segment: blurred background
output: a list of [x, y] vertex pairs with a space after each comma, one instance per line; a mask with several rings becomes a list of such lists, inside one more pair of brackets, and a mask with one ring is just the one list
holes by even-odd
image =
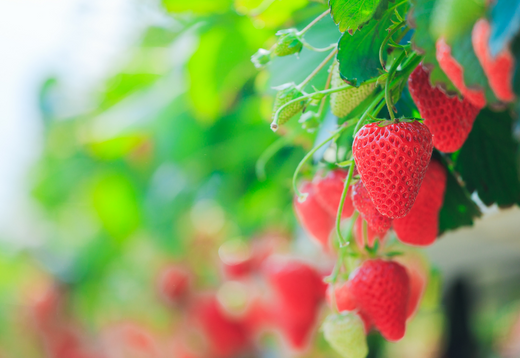
[[[183, 297], [188, 287], [200, 297], [216, 298], [229, 312], [236, 336], [217, 338], [218, 342], [240, 340], [239, 313], [254, 291], [266, 285], [258, 277], [238, 280], [239, 263], [273, 252], [301, 257], [325, 275], [334, 261], [311, 243], [299, 229], [292, 210], [291, 176], [299, 161], [314, 144], [314, 133], [294, 133], [288, 125], [286, 141], [269, 130], [274, 86], [303, 79], [324, 56], [304, 49], [298, 59], [279, 58], [265, 70], [256, 70], [249, 59], [261, 47], [268, 48], [275, 40], [276, 30], [293, 26], [301, 28], [327, 8], [322, 2], [302, 0], [162, 0], [0, 0], [0, 45], [2, 52], [0, 71], [0, 212], [0, 357], [206, 357], [217, 356], [284, 357], [290, 355], [312, 357], [335, 356], [315, 326], [306, 350], [294, 351], [278, 334], [266, 330], [247, 343], [248, 349], [221, 351], [209, 354], [211, 324], [197, 324], [190, 311], [205, 311], [186, 302], [200, 299]], [[370, 336], [371, 357], [520, 357], [520, 210], [516, 208], [501, 210], [491, 207], [474, 226], [447, 233], [425, 252], [431, 263], [431, 274], [424, 302], [409, 326], [407, 336], [399, 343], [386, 343], [377, 335]], [[341, 34], [328, 16], [309, 31], [307, 41], [318, 44], [335, 42]]]

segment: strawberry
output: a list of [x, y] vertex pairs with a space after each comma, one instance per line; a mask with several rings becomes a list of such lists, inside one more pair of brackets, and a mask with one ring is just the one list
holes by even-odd
[[[365, 243], [363, 236], [363, 219], [360, 215], [354, 224], [354, 230], [353, 232], [356, 243], [360, 249], [364, 249], [367, 244], [370, 248], [374, 247], [375, 241], [379, 238], [382, 244], [386, 235], [386, 230], [383, 234], [379, 234], [372, 229], [372, 227], [367, 224], [367, 238]], [[382, 215], [381, 217], [388, 219]]]
[[284, 259], [272, 256], [264, 263], [262, 270], [271, 286], [276, 293], [280, 301], [287, 304], [291, 309], [299, 312], [313, 306], [324, 298], [325, 292], [325, 286], [319, 273], [312, 267], [305, 263], [295, 259]]
[[[316, 199], [319, 203], [331, 216], [336, 217], [344, 187], [344, 182], [348, 174], [348, 171], [340, 169], [330, 171], [324, 178], [319, 175], [315, 176], [313, 184]], [[351, 197], [351, 187], [349, 187], [346, 195], [341, 218], [347, 218], [351, 216], [354, 210]]]
[[319, 203], [316, 198], [316, 194], [312, 185], [310, 182], [306, 182], [301, 187], [300, 192], [308, 194], [304, 202], [300, 202], [296, 196], [294, 202], [294, 208], [298, 218], [303, 228], [308, 231], [311, 236], [326, 249], [329, 247], [329, 236], [335, 225], [335, 218], [328, 213]]
[[471, 102], [475, 106], [480, 109], [486, 106], [486, 98], [482, 89], [470, 89], [465, 85], [464, 76], [464, 70], [460, 64], [451, 56], [451, 49], [442, 36], [436, 43], [436, 58], [441, 68], [457, 89], [461, 92], [462, 96]]
[[348, 281], [343, 283], [335, 286], [333, 291], [331, 285], [327, 291], [327, 299], [330, 305], [332, 305], [332, 292], [336, 292], [335, 293], [336, 308], [339, 312], [348, 311], [352, 311], [356, 310], [359, 315], [363, 321], [366, 334], [370, 331], [372, 325], [369, 317], [363, 312], [358, 309], [357, 304], [354, 297], [351, 292]]
[[263, 271], [267, 280], [275, 293], [275, 301], [271, 304], [272, 316], [273, 321], [281, 330], [284, 336], [293, 348], [298, 349], [303, 349], [308, 342], [310, 334], [315, 323], [320, 303], [324, 297], [325, 293], [325, 287], [320, 275], [315, 269], [304, 263], [298, 260], [290, 259], [284, 259], [277, 257], [271, 257], [263, 264]]
[[330, 315], [326, 318], [322, 326], [324, 336], [328, 343], [342, 356], [346, 358], [365, 358], [368, 353], [368, 347], [366, 341], [366, 336], [361, 318], [356, 314], [352, 312], [342, 312], [344, 313]]
[[367, 260], [355, 271], [351, 274], [349, 285], [352, 294], [355, 298], [357, 305], [361, 311], [365, 312], [375, 326], [388, 341], [396, 341], [400, 339], [404, 336], [408, 301], [410, 293], [410, 285], [408, 275], [406, 269], [396, 262], [377, 259], [375, 260]]
[[[273, 122], [275, 120], [275, 116], [279, 108], [292, 100], [302, 96], [302, 94], [296, 87], [294, 83], [290, 83], [274, 88], [278, 90], [278, 91], [275, 97], [273, 110], [272, 115]], [[297, 101], [289, 105], [283, 109], [280, 113], [278, 117], [277, 125], [281, 125], [285, 123], [295, 115], [303, 110], [305, 105], [305, 101]]]
[[362, 219], [366, 220], [371, 231], [383, 238], [391, 226], [392, 220], [386, 216], [383, 215], [378, 211], [369, 195], [368, 191], [361, 180], [353, 185], [352, 194], [352, 199], [354, 207], [358, 210], [361, 215]]
[[410, 212], [405, 217], [393, 220], [393, 228], [399, 240], [407, 244], [419, 246], [427, 246], [432, 244], [438, 235], [439, 213], [443, 203], [447, 177], [446, 169], [437, 160], [432, 160], [426, 172], [424, 180], [416, 200]]
[[420, 112], [421, 116], [424, 120], [424, 124], [428, 127], [433, 137], [433, 145], [440, 151], [448, 153], [454, 152], [461, 148], [471, 130], [476, 117], [480, 110], [465, 98], [461, 100], [455, 96], [449, 97], [439, 89], [431, 86], [429, 80], [429, 72], [420, 64], [413, 72], [409, 78], [408, 83], [411, 95]]
[[[356, 135], [353, 144], [353, 153], [358, 171], [372, 201], [380, 213], [392, 219], [403, 217], [409, 212], [415, 200], [431, 157], [433, 146], [431, 133], [426, 126], [417, 121], [410, 122], [400, 122], [382, 126], [381, 123], [370, 123], [362, 127]], [[369, 218], [364, 218], [375, 228], [370, 222]]]
[[[330, 100], [331, 110], [334, 115], [341, 118], [346, 116], [364, 100], [375, 89], [376, 85], [374, 82], [369, 84], [363, 84], [356, 88], [350, 88], [337, 92], [332, 93], [330, 96]], [[331, 89], [345, 86], [347, 83], [341, 78], [339, 70], [339, 65], [336, 61], [332, 67]]]
[[300, 53], [303, 47], [303, 44], [298, 37], [297, 32], [293, 29], [284, 30], [278, 31], [276, 35], [280, 36], [275, 46], [273, 51], [276, 56], [285, 56]]
[[171, 302], [169, 303], [177, 302], [182, 299], [188, 294], [190, 287], [190, 275], [187, 270], [180, 266], [176, 265], [170, 265], [164, 269], [161, 273], [159, 277], [159, 281], [158, 285], [160, 293], [166, 301]]
[[510, 49], [506, 47], [495, 57], [492, 56], [489, 48], [489, 39], [491, 30], [489, 22], [485, 19], [481, 19], [474, 24], [472, 35], [472, 42], [475, 53], [488, 79], [490, 86], [499, 100], [506, 102], [510, 102], [514, 100], [515, 96], [512, 89], [512, 80], [515, 68], [515, 61]]
[[201, 327], [207, 338], [214, 356], [219, 357], [233, 357], [244, 351], [249, 346], [249, 338], [247, 334], [247, 326], [240, 320], [227, 316], [224, 312], [215, 296], [201, 298], [194, 306], [193, 313]]

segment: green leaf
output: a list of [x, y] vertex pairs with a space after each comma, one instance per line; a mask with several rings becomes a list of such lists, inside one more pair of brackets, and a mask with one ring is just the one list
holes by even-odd
[[478, 116], [474, 124], [473, 129], [457, 157], [455, 168], [461, 175], [466, 184], [467, 189], [471, 192], [476, 191], [483, 203], [489, 206], [495, 203], [500, 207], [507, 207], [516, 204], [520, 205], [520, 181], [515, 157], [519, 145], [514, 141], [512, 131], [512, 119], [508, 112], [495, 113], [487, 109], [483, 109]]
[[331, 10], [331, 14], [335, 22], [339, 26], [339, 30], [342, 32], [348, 31], [350, 33], [355, 33], [360, 27], [371, 19], [377, 9], [380, 2], [387, 3], [386, 0], [329, 0], [329, 5]]
[[489, 43], [492, 56], [496, 56], [514, 38], [520, 29], [520, 0], [502, 0], [496, 2], [491, 11], [491, 17], [490, 21], [491, 25], [491, 33]]
[[517, 96], [520, 96], [520, 36], [516, 36], [511, 46], [511, 51], [515, 59], [515, 68], [513, 78], [513, 90]]
[[459, 183], [455, 177], [454, 174], [448, 171], [447, 176], [447, 182], [443, 205], [439, 214], [439, 235], [449, 230], [453, 230], [463, 226], [472, 226], [474, 219], [481, 216], [481, 213], [478, 207], [471, 199], [467, 192]]
[[339, 48], [337, 58], [340, 64], [339, 68], [342, 77], [354, 85], [359, 85], [366, 81], [379, 75], [382, 69], [379, 59], [379, 50], [383, 41], [388, 33], [388, 28], [393, 24], [392, 20], [397, 20], [393, 10], [397, 9], [401, 15], [406, 13], [407, 7], [407, 3], [402, 3], [387, 10], [379, 21], [371, 21], [353, 36], [348, 33], [344, 33], [339, 42]]
[[474, 24], [477, 20], [485, 15], [485, 0], [436, 0], [431, 16], [430, 27], [430, 32], [437, 38], [444, 37], [448, 43], [461, 34], [472, 30]]
[[408, 19], [410, 26], [414, 27], [415, 31], [412, 40], [412, 44], [419, 53], [424, 54], [423, 64], [431, 69], [430, 78], [430, 83], [435, 86], [439, 86], [449, 93], [454, 94], [459, 93], [455, 87], [440, 68], [436, 58], [436, 51], [435, 46], [436, 38], [430, 32], [430, 26], [432, 13], [437, 0], [411, 0], [412, 5]]

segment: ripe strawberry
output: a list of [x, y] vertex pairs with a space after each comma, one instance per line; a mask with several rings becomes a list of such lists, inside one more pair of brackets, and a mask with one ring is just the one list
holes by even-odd
[[392, 220], [386, 216], [382, 215], [375, 206], [370, 197], [368, 191], [361, 180], [353, 185], [352, 194], [353, 205], [360, 213], [362, 219], [366, 220], [369, 226], [373, 232], [382, 237], [384, 236], [391, 226]]
[[[313, 183], [316, 199], [319, 203], [332, 217], [336, 217], [344, 187], [344, 182], [348, 174], [348, 171], [340, 169], [335, 169], [337, 170], [330, 171], [324, 178], [319, 175], [315, 176]], [[346, 195], [341, 218], [347, 218], [351, 216], [354, 210], [351, 197], [351, 187], [349, 187]]]
[[[417, 121], [411, 122], [401, 122], [382, 126], [378, 123], [370, 123], [362, 127], [356, 135], [353, 144], [353, 153], [357, 168], [373, 203], [381, 214], [393, 219], [405, 216], [410, 210], [416, 198], [432, 154], [433, 146], [431, 133], [426, 126]], [[366, 216], [365, 219], [375, 229], [375, 227]]]
[[451, 56], [451, 49], [442, 36], [436, 43], [436, 57], [440, 67], [458, 90], [461, 92], [462, 96], [471, 102], [475, 106], [480, 109], [486, 106], [486, 98], [482, 89], [477, 90], [468, 88], [465, 84], [464, 77], [464, 70], [460, 64]]
[[[355, 108], [376, 88], [376, 84], [374, 83], [360, 85], [358, 88], [350, 88], [339, 92], [335, 92], [330, 95], [330, 100], [331, 110], [334, 115], [338, 117], [343, 117], [347, 115]], [[344, 86], [347, 84], [340, 76], [339, 65], [336, 61], [332, 67], [331, 88], [336, 88]]]
[[424, 120], [424, 124], [428, 127], [433, 137], [433, 145], [440, 151], [448, 153], [454, 152], [461, 148], [471, 130], [476, 117], [480, 110], [465, 98], [461, 100], [455, 96], [449, 97], [439, 89], [431, 86], [429, 80], [429, 72], [420, 64], [413, 72], [409, 78], [408, 83], [411, 95], [420, 112], [421, 116]]
[[294, 208], [298, 218], [303, 228], [307, 230], [312, 237], [326, 249], [329, 247], [329, 236], [335, 225], [335, 218], [328, 213], [319, 203], [316, 198], [316, 194], [312, 185], [310, 182], [305, 182], [302, 186], [300, 190], [303, 193], [307, 193], [308, 195], [304, 202], [300, 202], [296, 196], [294, 202]]
[[298, 260], [290, 259], [284, 259], [277, 257], [271, 257], [263, 264], [263, 271], [267, 280], [275, 293], [275, 301], [270, 305], [272, 312], [271, 316], [276, 326], [280, 328], [284, 336], [293, 348], [298, 349], [303, 349], [306, 345], [316, 321], [319, 305], [325, 294], [325, 286], [321, 279], [320, 275], [315, 269], [304, 263]]
[[[381, 244], [383, 243], [386, 236], [386, 230], [384, 234], [379, 234], [372, 229], [372, 227], [367, 224], [367, 236], [366, 241], [364, 241], [363, 234], [363, 219], [360, 215], [354, 224], [354, 229], [353, 233], [357, 245], [359, 249], [364, 249], [367, 244], [370, 248], [374, 247], [376, 239], [379, 239]], [[381, 217], [388, 219], [382, 215]]]
[[216, 297], [212, 296], [203, 298], [194, 304], [193, 313], [197, 321], [200, 325], [207, 338], [214, 356], [219, 357], [233, 357], [245, 350], [249, 344], [249, 339], [247, 332], [246, 325], [240, 320], [229, 317], [222, 310]]
[[499, 100], [506, 102], [510, 102], [514, 100], [515, 96], [512, 87], [512, 80], [515, 68], [515, 61], [508, 47], [504, 48], [496, 57], [492, 57], [489, 47], [489, 39], [491, 30], [489, 22], [485, 19], [481, 19], [474, 24], [472, 35], [472, 42], [475, 53], [488, 79], [490, 86]]
[[301, 313], [301, 311], [313, 306], [324, 298], [326, 287], [322, 280], [321, 276], [316, 269], [301, 261], [294, 259], [285, 259], [273, 256], [266, 260], [262, 268], [263, 273], [273, 289], [276, 293], [281, 302], [286, 303], [291, 309]]
[[387, 340], [396, 341], [400, 339], [404, 336], [408, 301], [410, 293], [410, 285], [408, 275], [405, 268], [396, 262], [378, 259], [374, 260], [367, 260], [355, 271], [351, 275], [349, 283], [350, 289], [355, 299], [360, 310], [366, 313], [376, 327]]
[[326, 318], [322, 326], [324, 336], [328, 343], [342, 356], [346, 358], [365, 358], [368, 353], [368, 347], [366, 341], [366, 335], [364, 330], [362, 321], [358, 315], [352, 312], [342, 312], [344, 313], [330, 315]]
[[353, 296], [349, 287], [349, 282], [345, 282], [334, 286], [334, 291], [332, 290], [332, 286], [329, 286], [327, 293], [327, 298], [329, 305], [332, 305], [332, 292], [335, 292], [335, 298], [337, 310], [340, 312], [347, 311], [352, 311], [356, 310], [359, 315], [363, 321], [365, 330], [365, 334], [369, 332], [372, 326], [370, 319], [364, 312], [359, 310], [354, 296]]
[[170, 265], [163, 270], [159, 277], [159, 281], [158, 285], [160, 293], [166, 301], [172, 303], [177, 302], [182, 299], [186, 296], [190, 288], [190, 275], [187, 270], [180, 266], [176, 265]]
[[[302, 96], [302, 93], [295, 87], [294, 83], [290, 83], [292, 84], [287, 84], [277, 87], [278, 91], [275, 98], [273, 111], [272, 114], [272, 119], [275, 120], [275, 115], [279, 108], [290, 101]], [[288, 106], [283, 109], [279, 115], [277, 124], [281, 125], [285, 123], [295, 115], [303, 110], [305, 105], [305, 101], [297, 101]]]
[[443, 203], [447, 177], [446, 170], [438, 161], [432, 160], [426, 172], [424, 180], [416, 200], [410, 212], [405, 217], [393, 220], [393, 228], [399, 240], [407, 244], [421, 246], [427, 246], [432, 244], [435, 240], [438, 234], [439, 213]]

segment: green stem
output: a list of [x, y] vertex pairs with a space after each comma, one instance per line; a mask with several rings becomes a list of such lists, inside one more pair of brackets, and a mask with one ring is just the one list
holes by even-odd
[[298, 175], [301, 169], [306, 162], [313, 156], [316, 151], [335, 138], [345, 130], [356, 122], [352, 122], [348, 123], [346, 122], [332, 134], [332, 135], [308, 152], [300, 162], [294, 172], [292, 181], [294, 192], [298, 196], [298, 200], [305, 200], [306, 196], [299, 191], [297, 185], [297, 181]]
[[301, 91], [308, 83], [325, 65], [335, 56], [337, 52], [337, 48], [334, 47], [333, 51], [324, 59], [304, 81], [297, 86], [297, 88]]
[[400, 30], [400, 28], [406, 24], [406, 22], [402, 21], [393, 28], [387, 35], [383, 41], [380, 47], [379, 52], [379, 58], [381, 66], [385, 69], [385, 63], [384, 65], [383, 55], [385, 47], [388, 42], [396, 32]]
[[295, 137], [295, 132], [291, 135], [285, 136], [278, 139], [265, 149], [258, 159], [256, 163], [255, 168], [256, 174], [259, 181], [264, 181], [266, 178], [265, 167], [268, 161], [281, 149], [285, 146]]
[[303, 29], [297, 33], [297, 36], [301, 36], [304, 34], [313, 26], [324, 17], [328, 14], [330, 13], [330, 9], [327, 10], [318, 16], [310, 23]]
[[337, 44], [332, 44], [324, 48], [317, 48], [311, 45], [302, 38], [300, 40], [305, 48], [317, 52], [325, 52], [336, 48], [337, 46]]
[[349, 242], [344, 239], [341, 232], [341, 218], [345, 201], [351, 181], [352, 180], [355, 163], [353, 161], [350, 165], [346, 180], [345, 181], [343, 190], [339, 205], [337, 214], [336, 219], [336, 230], [340, 243], [340, 247], [348, 246]]
[[393, 76], [395, 73], [398, 67], [405, 57], [406, 53], [403, 51], [399, 57], [393, 62], [391, 67], [388, 73], [388, 76], [386, 80], [385, 89], [385, 99], [388, 109], [391, 120], [395, 122], [396, 121], [394, 111], [390, 90], [391, 90], [391, 83]]

